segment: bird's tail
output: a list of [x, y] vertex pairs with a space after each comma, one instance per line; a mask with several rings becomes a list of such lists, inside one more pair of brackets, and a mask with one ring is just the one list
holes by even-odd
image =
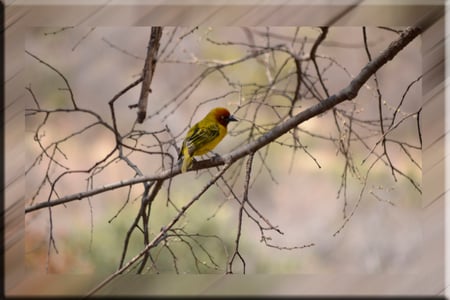
[[189, 155], [185, 155], [184, 154], [183, 159], [181, 170], [182, 173], [186, 172], [189, 167], [191, 166], [192, 162], [192, 157], [188, 156]]

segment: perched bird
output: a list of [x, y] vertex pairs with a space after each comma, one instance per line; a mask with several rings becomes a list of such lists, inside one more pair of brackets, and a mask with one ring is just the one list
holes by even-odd
[[227, 126], [229, 122], [238, 120], [225, 108], [218, 107], [213, 109], [200, 121], [190, 128], [184, 140], [179, 153], [179, 159], [183, 158], [181, 172], [186, 172], [191, 165], [193, 160], [193, 156], [197, 156], [205, 154], [210, 151], [212, 151], [227, 133]]

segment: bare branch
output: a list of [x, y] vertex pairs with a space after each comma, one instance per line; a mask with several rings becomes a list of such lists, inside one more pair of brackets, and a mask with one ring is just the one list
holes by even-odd
[[248, 196], [250, 180], [252, 165], [254, 154], [250, 154], [247, 161], [246, 168], [245, 184], [244, 189], [244, 193], [239, 212], [238, 221], [238, 226], [235, 244], [235, 249], [233, 254], [228, 264], [228, 268], [227, 273], [232, 275], [233, 271], [233, 264], [235, 257], [239, 257], [242, 263], [243, 267], [243, 274], [245, 274], [245, 270], [246, 264], [244, 259], [240, 253], [239, 248], [240, 239], [242, 231], [243, 212], [245, 204], [248, 200]]
[[145, 119], [147, 114], [148, 95], [151, 90], [150, 87], [154, 73], [156, 65], [157, 60], [156, 59], [158, 51], [160, 45], [160, 41], [162, 34], [162, 27], [152, 27], [148, 46], [147, 50], [147, 54], [144, 65], [142, 78], [143, 77], [141, 92], [138, 104], [137, 121], [138, 123], [142, 123]]
[[62, 78], [66, 85], [69, 92], [71, 101], [74, 108], [76, 110], [78, 109], [77, 104], [76, 104], [72, 90], [66, 77], [58, 70], [54, 67], [49, 64], [30, 52], [26, 50], [25, 51], [26, 53], [37, 60], [41, 63], [45, 65], [54, 71]]

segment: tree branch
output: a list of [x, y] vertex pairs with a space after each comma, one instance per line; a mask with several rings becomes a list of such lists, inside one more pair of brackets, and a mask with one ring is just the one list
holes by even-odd
[[146, 116], [148, 99], [148, 95], [151, 90], [150, 87], [155, 69], [156, 65], [156, 59], [158, 51], [160, 45], [160, 41], [162, 34], [162, 27], [156, 26], [158, 27], [152, 27], [147, 51], [147, 55], [145, 60], [143, 72], [143, 78], [141, 91], [139, 101], [137, 105], [138, 109], [137, 116], [137, 122], [142, 124]]

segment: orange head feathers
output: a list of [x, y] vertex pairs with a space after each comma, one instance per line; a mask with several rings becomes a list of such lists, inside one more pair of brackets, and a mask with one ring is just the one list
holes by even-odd
[[226, 108], [218, 107], [213, 109], [200, 121], [190, 128], [184, 140], [179, 155], [179, 159], [183, 158], [181, 172], [185, 172], [191, 165], [193, 160], [193, 156], [197, 156], [205, 154], [215, 148], [220, 141], [224, 138], [227, 133], [227, 126], [229, 122], [237, 121]]
[[230, 121], [237, 121], [234, 116], [231, 115], [229, 111], [225, 108], [221, 107], [217, 107], [210, 111], [208, 114], [209, 115], [213, 115], [217, 122], [226, 127]]

